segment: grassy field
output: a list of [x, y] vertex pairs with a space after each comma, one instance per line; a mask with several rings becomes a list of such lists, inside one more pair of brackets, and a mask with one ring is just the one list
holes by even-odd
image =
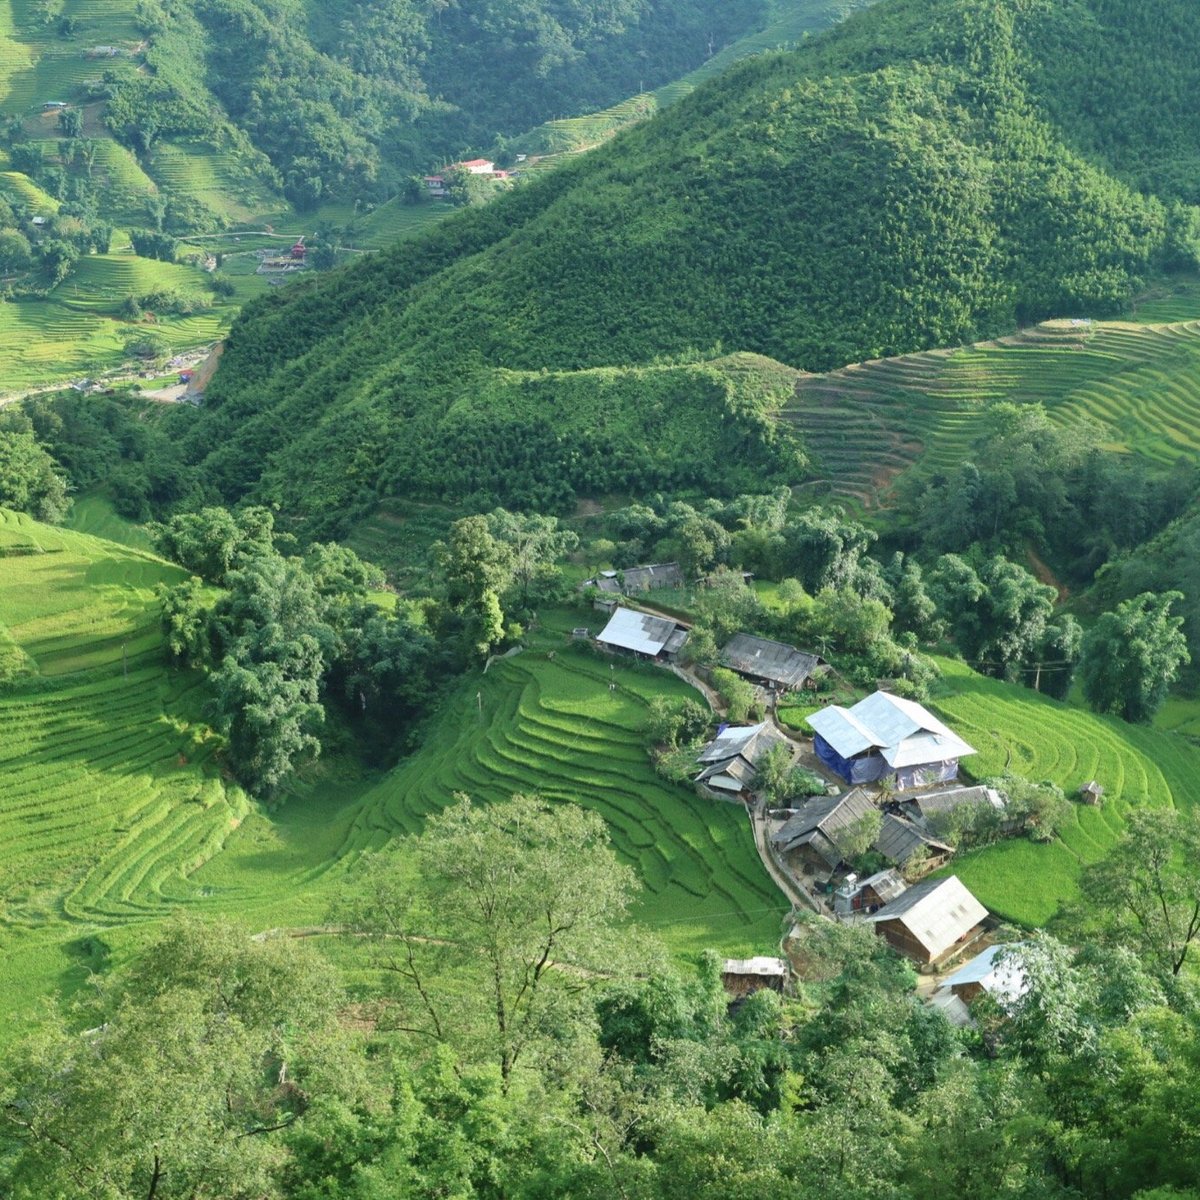
[[[315, 763], [275, 813], [254, 804], [224, 774], [204, 716], [205, 694], [199, 677], [164, 667], [154, 587], [181, 578], [183, 572], [142, 549], [144, 535], [95, 496], [76, 505], [72, 529], [55, 529], [0, 509], [0, 665], [23, 664], [24, 676], [0, 688], [0, 769], [5, 783], [0, 818], [0, 1004], [7, 1015], [0, 1042], [34, 1019], [42, 996], [80, 986], [89, 971], [131, 953], [176, 906], [230, 914], [259, 928], [319, 924], [325, 919], [330, 891], [361, 852], [419, 828], [423, 817], [465, 789], [484, 801], [526, 790], [593, 807], [608, 820], [618, 852], [639, 869], [647, 894], [637, 913], [682, 954], [710, 945], [731, 953], [769, 952], [776, 943], [785, 906], [760, 868], [744, 813], [661, 782], [650, 771], [640, 731], [649, 697], [687, 695], [687, 687], [665, 672], [604, 661], [567, 646], [563, 629], [586, 617], [564, 611], [528, 651], [467, 680], [448, 697], [420, 751], [384, 777], [365, 777], [353, 763], [337, 760]], [[83, 529], [119, 536], [125, 544], [99, 539]]]
[[798, 382], [795, 399], [782, 416], [796, 426], [833, 494], [869, 506], [878, 502], [898, 476], [912, 469], [920, 474], [951, 467], [969, 457], [984, 406], [995, 400], [1044, 404], [1052, 419], [1065, 426], [1099, 425], [1111, 447], [1164, 465], [1200, 451], [1200, 313], [1200, 288], [1190, 279], [1166, 285], [1147, 299], [1138, 320], [1124, 322], [1050, 321], [1007, 338], [951, 351], [935, 351], [853, 365], [827, 374], [806, 376]]
[[951, 867], [992, 911], [1025, 925], [1044, 924], [1062, 904], [1076, 898], [1080, 866], [1103, 857], [1124, 828], [1124, 816], [1133, 806], [1191, 806], [1200, 800], [1200, 748], [1185, 738], [1158, 728], [1139, 727], [1050, 700], [1027, 689], [981, 677], [956, 660], [938, 659], [943, 675], [930, 706], [980, 753], [965, 760], [963, 765], [977, 778], [1009, 771], [1037, 780], [1050, 779], [1072, 796], [1083, 783], [1094, 778], [1105, 787], [1105, 802], [1099, 809], [1077, 803], [1060, 839], [1042, 846], [1020, 838], [956, 859]]

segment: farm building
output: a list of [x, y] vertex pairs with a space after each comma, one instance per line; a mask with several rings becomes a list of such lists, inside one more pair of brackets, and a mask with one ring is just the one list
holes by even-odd
[[768, 721], [753, 726], [727, 727], [719, 731], [716, 737], [703, 748], [696, 761], [704, 767], [696, 778], [696, 783], [731, 797], [747, 797], [752, 790], [758, 766], [766, 755], [775, 745], [788, 745], [786, 737]]
[[834, 907], [836, 915], [845, 916], [854, 913], [871, 914], [900, 896], [908, 886], [900, 875], [891, 867], [860, 881], [856, 875], [848, 875], [834, 895]]
[[621, 570], [607, 570], [590, 579], [583, 581], [582, 588], [593, 587], [605, 593], [630, 595], [658, 588], [680, 588], [684, 586], [684, 575], [678, 563], [667, 563], [631, 567]]
[[932, 817], [951, 812], [963, 806], [988, 806], [1002, 813], [1006, 806], [1006, 801], [1003, 795], [995, 789], [977, 786], [923, 793], [903, 800], [900, 805], [904, 815], [918, 824], [925, 825]]
[[879, 690], [852, 707], [830, 706], [812, 714], [807, 720], [815, 732], [814, 749], [820, 760], [850, 784], [870, 783], [892, 776], [899, 791], [952, 780], [957, 776], [959, 759], [976, 751], [918, 703]]
[[784, 692], [811, 685], [813, 674], [826, 665], [820, 656], [801, 651], [789, 645], [740, 632], [730, 640], [720, 653], [720, 663], [741, 675], [768, 688]]
[[1020, 958], [1020, 943], [994, 945], [985, 950], [943, 981], [942, 988], [948, 990], [966, 1004], [970, 1004], [981, 995], [988, 994], [998, 1002], [1005, 1004], [1015, 1002], [1030, 988]]
[[597, 637], [597, 642], [607, 649], [625, 651], [665, 660], [674, 659], [687, 641], [688, 629], [674, 620], [643, 613], [617, 606], [604, 630]]
[[875, 805], [862, 789], [855, 789], [837, 796], [814, 798], [805, 803], [796, 814], [771, 836], [772, 844], [808, 874], [827, 874], [837, 869], [844, 857], [838, 846], [839, 834], [875, 812]]
[[725, 959], [722, 964], [722, 983], [727, 993], [734, 999], [739, 999], [756, 991], [767, 989], [782, 993], [785, 989], [790, 970], [784, 960], [772, 957], [758, 956], [750, 959]]
[[442, 172], [424, 177], [424, 182], [429, 195], [436, 198], [444, 198], [448, 193], [445, 173], [454, 170], [463, 170], [472, 175], [483, 175], [495, 177], [507, 177], [507, 172], [497, 172], [493, 161], [480, 158], [453, 163]]
[[947, 860], [953, 853], [953, 847], [937, 840], [907, 819], [890, 814], [884, 814], [880, 832], [874, 844], [874, 849], [890, 862], [899, 867], [904, 867], [917, 852], [923, 849], [927, 852], [930, 870]]
[[885, 939], [892, 948], [921, 964], [937, 963], [978, 935], [988, 912], [955, 875], [943, 879], [927, 880], [910, 888], [868, 918], [875, 925], [877, 934]]

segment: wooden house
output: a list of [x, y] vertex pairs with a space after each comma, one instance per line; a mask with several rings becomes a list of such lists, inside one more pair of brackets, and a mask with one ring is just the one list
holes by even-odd
[[875, 925], [876, 932], [896, 951], [923, 965], [937, 964], [978, 936], [988, 912], [955, 875], [942, 879], [926, 880], [910, 888], [867, 919]]
[[918, 703], [879, 690], [850, 708], [832, 705], [812, 714], [807, 720], [814, 731], [814, 750], [821, 761], [850, 784], [860, 784], [892, 779], [898, 790], [908, 790], [956, 779], [959, 759], [976, 751]]
[[781, 993], [785, 990], [790, 973], [787, 963], [779, 958], [760, 956], [748, 959], [724, 959], [722, 966], [722, 983], [727, 993], [733, 999], [740, 999], [757, 991], [767, 989]]
[[1012, 1004], [1029, 990], [1029, 982], [1021, 962], [1020, 943], [992, 945], [943, 981], [942, 986], [968, 1005], [983, 995], [989, 995], [1002, 1004]]
[[793, 646], [740, 632], [732, 638], [720, 652], [720, 660], [723, 665], [752, 681], [777, 692], [786, 692], [812, 685], [814, 674], [827, 665], [820, 656], [799, 650]]
[[683, 573], [678, 563], [640, 565], [620, 570], [606, 570], [583, 582], [581, 588], [593, 587], [602, 592], [617, 595], [631, 595], [659, 588], [682, 588], [685, 582]]
[[927, 827], [931, 819], [956, 810], [964, 806], [987, 806], [1002, 814], [1007, 804], [1005, 797], [995, 789], [981, 786], [973, 786], [920, 793], [902, 800], [899, 805], [903, 814], [921, 827]]
[[688, 635], [688, 627], [677, 621], [617, 606], [603, 631], [598, 635], [596, 641], [603, 648], [614, 651], [622, 651], [662, 661], [674, 660], [686, 642]]
[[703, 766], [695, 780], [697, 784], [731, 798], [748, 799], [752, 793], [759, 766], [768, 752], [776, 745], [789, 745], [787, 738], [768, 721], [752, 726], [722, 728], [714, 739], [703, 748], [696, 760]]
[[771, 837], [771, 843], [793, 865], [809, 875], [829, 875], [841, 865], [842, 853], [838, 845], [839, 833], [876, 811], [875, 805], [863, 789], [855, 789], [833, 797], [817, 797], [809, 800], [778, 830]]
[[848, 916], [856, 913], [869, 914], [876, 912], [903, 893], [909, 887], [902, 877], [891, 867], [861, 880], [854, 874], [848, 875], [834, 894], [834, 910], [838, 916]]
[[888, 813], [883, 816], [880, 832], [874, 843], [874, 849], [895, 866], [904, 868], [918, 851], [924, 850], [927, 855], [928, 869], [933, 870], [953, 855], [953, 847], [936, 839], [911, 821]]

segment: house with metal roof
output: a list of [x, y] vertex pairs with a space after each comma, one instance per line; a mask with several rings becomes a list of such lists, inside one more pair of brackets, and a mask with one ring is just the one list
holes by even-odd
[[597, 575], [584, 581], [580, 588], [593, 587], [604, 593], [631, 595], [659, 588], [681, 588], [685, 586], [685, 579], [679, 563], [670, 563], [641, 565], [618, 570], [604, 570]]
[[689, 632], [684, 625], [671, 619], [648, 614], [618, 606], [596, 640], [604, 648], [642, 654], [655, 659], [674, 659], [685, 643]]
[[937, 963], [974, 939], [981, 931], [982, 922], [988, 917], [988, 912], [955, 875], [946, 878], [926, 880], [910, 888], [894, 900], [867, 918], [892, 948], [921, 964]]
[[776, 957], [759, 956], [749, 959], [724, 959], [722, 965], [722, 983], [726, 991], [736, 999], [764, 989], [783, 992], [789, 979], [790, 969], [785, 961]]
[[875, 812], [876, 808], [869, 796], [860, 788], [832, 797], [816, 797], [808, 801], [771, 836], [772, 845], [807, 874], [829, 874], [840, 866], [843, 856], [839, 846], [839, 835]]
[[725, 727], [701, 751], [697, 758], [702, 767], [694, 782], [730, 797], [745, 797], [752, 791], [759, 766], [769, 751], [776, 745], [789, 745], [787, 738], [770, 722], [763, 722], [753, 726]]
[[888, 868], [861, 880], [854, 874], [847, 875], [834, 894], [834, 912], [841, 917], [857, 913], [869, 914], [876, 911], [899, 896], [907, 889], [908, 885], [894, 868]]
[[820, 656], [802, 651], [790, 645], [740, 632], [732, 638], [720, 652], [720, 660], [723, 665], [755, 682], [778, 691], [791, 691], [802, 687], [811, 680], [815, 672], [826, 665]]
[[874, 849], [890, 862], [900, 867], [905, 867], [918, 851], [924, 850], [928, 857], [928, 869], [932, 869], [947, 860], [953, 853], [953, 847], [936, 839], [912, 822], [889, 813], [883, 816], [880, 832], [874, 843]]
[[1012, 1004], [1028, 991], [1030, 984], [1021, 961], [1021, 943], [992, 945], [943, 981], [942, 988], [959, 997], [965, 1004], [970, 1004], [982, 994], [991, 995], [999, 1004]]
[[848, 709], [834, 704], [812, 714], [807, 720], [814, 731], [814, 750], [823, 763], [852, 785], [892, 778], [900, 791], [956, 779], [959, 759], [976, 751], [918, 703], [879, 690]]
[[1005, 797], [996, 789], [982, 786], [973, 786], [920, 793], [902, 800], [900, 806], [905, 816], [921, 825], [926, 825], [930, 819], [956, 810], [964, 806], [988, 807], [1002, 814], [1007, 804]]

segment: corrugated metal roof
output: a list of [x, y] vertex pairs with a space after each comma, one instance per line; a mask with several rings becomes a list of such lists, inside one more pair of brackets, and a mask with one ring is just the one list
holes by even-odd
[[972, 959], [952, 975], [943, 981], [943, 987], [949, 989], [955, 986], [973, 983], [979, 983], [985, 991], [1002, 1001], [1010, 1001], [1018, 999], [1028, 991], [1030, 985], [1021, 963], [1019, 950], [1023, 943], [993, 945]]
[[875, 810], [875, 806], [861, 789], [854, 789], [839, 796], [815, 798], [809, 801], [777, 831], [771, 837], [771, 842], [785, 852], [809, 844], [833, 867], [840, 861], [840, 854], [836, 849], [837, 834]]
[[769, 680], [789, 688], [800, 687], [822, 661], [819, 656], [799, 650], [793, 646], [740, 632], [733, 637], [721, 652], [721, 663], [738, 672]]
[[618, 607], [597, 639], [602, 643], [655, 656], [660, 653], [678, 630], [677, 623], [668, 619]]
[[620, 570], [604, 570], [595, 578], [587, 580], [582, 586], [592, 586], [609, 593], [634, 593], [662, 587], [683, 587], [685, 583], [684, 575], [678, 563], [670, 563], [641, 565]]
[[920, 816], [925, 818], [938, 813], [949, 812], [963, 805], [989, 805], [998, 810], [1003, 810], [1006, 806], [1004, 797], [994, 789], [981, 786], [956, 788], [916, 795], [904, 801], [904, 807], [914, 809]]
[[940, 880], [927, 880], [910, 888], [900, 896], [867, 918], [873, 924], [897, 919], [935, 959], [988, 916], [987, 910], [966, 888], [955, 875]]
[[787, 740], [770, 722], [765, 721], [751, 726], [731, 726], [724, 729], [701, 750], [696, 760], [703, 763], [714, 762], [740, 755], [754, 760], [755, 756], [763, 754], [775, 744]]
[[809, 723], [841, 757], [850, 758], [876, 747], [893, 769], [960, 758], [976, 751], [919, 704], [879, 690], [848, 709], [833, 705], [814, 713], [808, 719]]
[[888, 868], [863, 880], [858, 886], [859, 891], [870, 888], [878, 895], [883, 903], [888, 903], [903, 893], [908, 886], [901, 876], [892, 868]]
[[934, 854], [951, 854], [953, 848], [927, 835], [910, 821], [887, 813], [883, 819], [879, 836], [874, 843], [874, 849], [895, 864], [903, 866], [920, 847], [925, 846]]

